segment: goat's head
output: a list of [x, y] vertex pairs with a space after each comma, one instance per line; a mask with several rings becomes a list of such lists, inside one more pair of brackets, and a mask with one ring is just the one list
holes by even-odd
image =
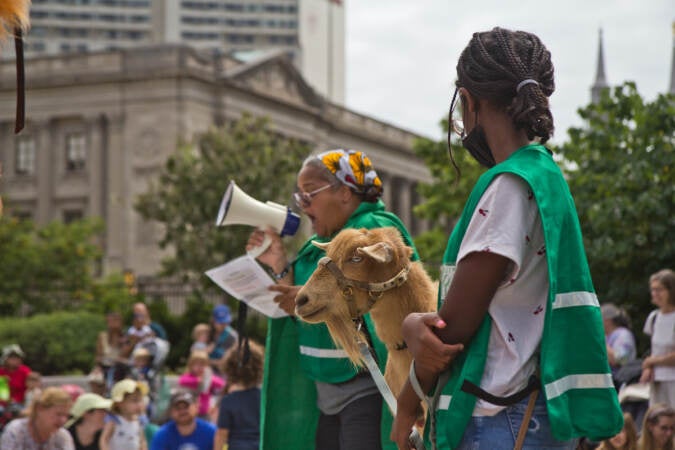
[[313, 243], [326, 251], [326, 256], [297, 295], [295, 311], [300, 318], [311, 323], [341, 321], [350, 320], [366, 313], [371, 309], [383, 292], [405, 282], [409, 268], [412, 249], [405, 245], [398, 230], [392, 227], [371, 229], [344, 229], [330, 243]]

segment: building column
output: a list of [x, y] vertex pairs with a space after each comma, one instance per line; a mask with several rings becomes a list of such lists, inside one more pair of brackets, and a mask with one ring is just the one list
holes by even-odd
[[392, 211], [392, 194], [393, 188], [391, 180], [391, 176], [386, 172], [378, 170], [378, 175], [381, 181], [382, 181], [383, 189], [382, 201], [384, 202], [387, 210]]
[[88, 171], [89, 175], [88, 182], [89, 187], [87, 211], [85, 215], [102, 218], [104, 217], [104, 201], [101, 194], [103, 189], [104, 175], [104, 165], [102, 159], [104, 155], [102, 151], [103, 143], [102, 123], [99, 117], [87, 117], [85, 122], [89, 142], [87, 160], [88, 158]]
[[404, 178], [399, 176], [392, 176], [389, 181], [389, 185], [391, 189], [391, 198], [390, 211], [394, 212], [402, 221], [409, 230], [412, 224], [411, 217], [411, 201], [410, 182]]
[[108, 138], [106, 143], [105, 152], [106, 165], [105, 176], [106, 185], [104, 189], [107, 193], [107, 200], [104, 205], [106, 228], [104, 255], [104, 273], [108, 274], [117, 271], [122, 271], [125, 267], [127, 243], [127, 232], [126, 227], [127, 223], [126, 186], [127, 182], [125, 175], [127, 173], [124, 155], [123, 115], [107, 116], [108, 122]]
[[62, 149], [58, 148], [63, 144], [57, 135], [57, 130], [52, 120], [45, 120], [43, 121], [34, 121], [33, 124], [36, 131], [35, 135], [36, 155], [36, 189], [37, 195], [36, 199], [35, 222], [42, 225], [47, 223], [54, 219], [53, 214], [54, 194], [56, 190], [55, 178], [59, 175], [61, 169], [59, 157], [62, 153]]

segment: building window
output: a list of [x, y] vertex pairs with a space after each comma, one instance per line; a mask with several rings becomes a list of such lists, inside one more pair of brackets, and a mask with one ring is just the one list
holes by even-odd
[[66, 169], [69, 171], [79, 171], [85, 169], [86, 159], [86, 143], [84, 133], [73, 133], [66, 136]]
[[83, 214], [82, 210], [77, 209], [73, 209], [71, 210], [64, 210], [63, 213], [63, 221], [66, 225], [67, 224], [83, 219]]
[[24, 136], [17, 139], [16, 148], [15, 171], [17, 175], [33, 175], [35, 172], [35, 167], [36, 151], [34, 138], [28, 136]]

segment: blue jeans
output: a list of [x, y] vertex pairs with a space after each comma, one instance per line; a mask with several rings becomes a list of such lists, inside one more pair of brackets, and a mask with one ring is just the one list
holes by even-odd
[[[488, 416], [472, 417], [457, 450], [488, 450], [513, 449], [527, 407], [528, 397], [520, 402], [506, 408], [494, 416]], [[545, 401], [543, 393], [539, 392], [532, 417], [530, 421], [522, 450], [575, 450], [577, 439], [563, 442], [555, 440], [551, 433]]]

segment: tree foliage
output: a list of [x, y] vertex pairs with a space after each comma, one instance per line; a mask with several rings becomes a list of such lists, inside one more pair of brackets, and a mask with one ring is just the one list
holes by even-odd
[[570, 187], [576, 202], [595, 286], [602, 301], [627, 304], [637, 318], [641, 319], [651, 307], [647, 287], [649, 275], [665, 267], [673, 268], [675, 243], [671, 237], [675, 226], [675, 151], [675, 95], [661, 95], [653, 102], [645, 102], [639, 94], [634, 83], [628, 82], [604, 93], [600, 102], [579, 110], [579, 114], [586, 122], [585, 127], [569, 129], [569, 140], [558, 149], [565, 159]]
[[196, 139], [196, 143], [181, 145], [175, 154], [168, 159], [158, 181], [139, 197], [135, 205], [138, 212], [146, 219], [160, 222], [164, 228], [160, 246], [174, 250], [172, 255], [163, 261], [163, 275], [179, 275], [193, 279], [199, 279], [204, 271], [244, 253], [245, 243], [251, 231], [250, 227], [232, 226], [221, 228], [215, 226], [215, 221], [223, 195], [232, 179], [249, 195], [262, 201], [270, 200], [282, 204], [288, 204], [295, 184], [295, 176], [303, 160], [309, 153], [308, 147], [296, 141], [285, 138], [270, 130], [266, 119], [245, 116], [219, 129], [212, 129]]
[[22, 307], [27, 307], [29, 313], [46, 312], [61, 309], [70, 308], [79, 302], [85, 302], [93, 298], [94, 282], [93, 272], [102, 249], [95, 243], [95, 237], [102, 231], [102, 224], [96, 220], [86, 220], [65, 224], [58, 222], [53, 222], [43, 227], [38, 227], [31, 221], [18, 220], [10, 217], [2, 217], [0, 221], [0, 255], [2, 255], [2, 270], [0, 270], [0, 315], [16, 314]]
[[[422, 159], [429, 170], [432, 176], [430, 183], [419, 183], [417, 192], [424, 198], [423, 202], [415, 206], [414, 212], [418, 217], [429, 220], [431, 224], [431, 229], [415, 237], [415, 243], [422, 259], [433, 276], [437, 275], [439, 266], [453, 225], [461, 214], [465, 202], [473, 186], [480, 175], [484, 170], [469, 154], [457, 138], [452, 144], [453, 156], [462, 174], [458, 177], [452, 164], [445, 140], [438, 141], [422, 138], [416, 141], [413, 148], [416, 155]], [[445, 135], [448, 130], [448, 121], [444, 119], [439, 123]]]

